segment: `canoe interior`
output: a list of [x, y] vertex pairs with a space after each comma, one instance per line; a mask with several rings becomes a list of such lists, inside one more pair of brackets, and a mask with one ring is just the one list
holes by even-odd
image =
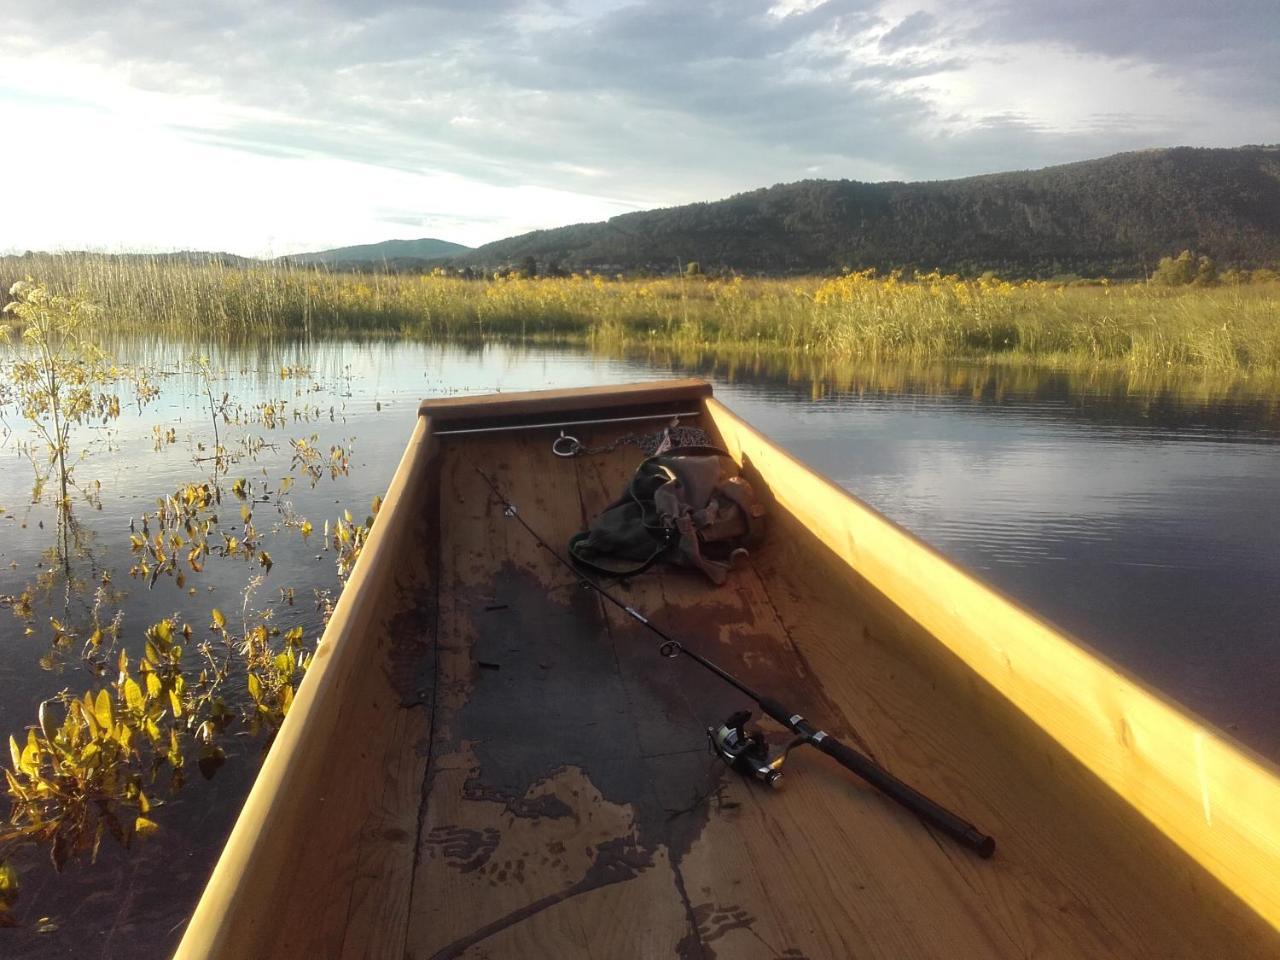
[[[632, 447], [567, 461], [550, 456], [551, 430], [433, 437], [422, 429], [390, 537], [393, 576], [361, 585], [366, 599], [351, 612], [341, 670], [308, 715], [305, 735], [285, 729], [274, 750], [291, 750], [287, 801], [265, 805], [217, 923], [195, 923], [178, 955], [240, 957], [672, 957], [676, 958], [1269, 957], [1280, 955], [1279, 934], [775, 504], [767, 543], [723, 588], [711, 588], [700, 574], [663, 568], [619, 587], [629, 601], [733, 671], [865, 752], [998, 838], [996, 858], [979, 861], [812, 750], [794, 751], [777, 792], [746, 782], [710, 757], [704, 730], [749, 703], [690, 663], [661, 659], [653, 636], [585, 590], [501, 510], [475, 469], [486, 470], [547, 540], [560, 545], [620, 492], [641, 455]], [[600, 445], [637, 427], [586, 427], [579, 436]]]

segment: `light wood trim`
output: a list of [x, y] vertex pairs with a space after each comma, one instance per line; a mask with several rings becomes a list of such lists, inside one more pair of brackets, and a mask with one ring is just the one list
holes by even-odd
[[365, 627], [375, 619], [384, 586], [394, 578], [404, 532], [413, 528], [406, 516], [413, 507], [413, 494], [421, 485], [427, 467], [431, 421], [419, 417], [370, 535], [318, 645], [314, 659], [246, 801], [176, 953], [176, 960], [244, 955], [239, 947], [265, 935], [280, 911], [307, 907], [278, 901], [271, 886], [280, 868], [295, 854], [295, 845], [308, 842], [306, 823], [300, 822], [298, 790], [308, 797], [316, 786], [324, 755], [332, 746], [326, 734], [354, 675], [366, 664]]
[[711, 395], [711, 384], [695, 377], [632, 384], [612, 385], [561, 390], [530, 391], [469, 396], [457, 396], [423, 400], [418, 413], [431, 417], [439, 428], [482, 420], [531, 417], [546, 413], [567, 413], [577, 411], [607, 411], [681, 402], [697, 402]]
[[729, 452], [758, 472], [776, 500], [849, 565], [1017, 707], [1266, 920], [1280, 930], [1280, 774], [1274, 766], [1131, 677], [1120, 668], [986, 586], [879, 513], [786, 454], [712, 398], [705, 405]]

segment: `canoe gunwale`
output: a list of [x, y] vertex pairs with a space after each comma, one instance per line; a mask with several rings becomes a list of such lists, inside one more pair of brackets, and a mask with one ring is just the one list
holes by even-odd
[[175, 954], [175, 958], [237, 956], [242, 952], [230, 940], [249, 941], [260, 932], [244, 928], [247, 919], [267, 924], [271, 917], [251, 904], [257, 892], [255, 879], [271, 873], [273, 865], [288, 861], [290, 842], [305, 842], [302, 825], [292, 822], [291, 791], [306, 788], [312, 779], [308, 766], [317, 763], [317, 734], [334, 723], [350, 680], [363, 661], [361, 628], [377, 620], [379, 602], [394, 577], [399, 549], [409, 526], [400, 516], [426, 476], [434, 443], [429, 419], [420, 415], [392, 479], [375, 523], [317, 646], [313, 659], [250, 791]]
[[508, 426], [512, 427], [540, 425], [548, 416], [586, 412], [606, 412], [609, 417], [636, 416], [668, 412], [673, 404], [685, 402], [696, 408], [711, 395], [711, 383], [698, 379], [679, 379], [612, 387], [597, 387], [572, 390], [537, 391], [526, 393], [504, 393], [425, 400], [419, 405], [419, 415], [431, 419], [433, 431], [442, 434], [450, 430]]

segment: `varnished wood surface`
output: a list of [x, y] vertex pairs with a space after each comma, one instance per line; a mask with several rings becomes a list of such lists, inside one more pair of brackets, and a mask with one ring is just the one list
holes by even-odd
[[688, 663], [660, 659], [652, 635], [580, 587], [476, 486], [473, 465], [483, 464], [527, 518], [553, 543], [561, 543], [621, 490], [639, 454], [552, 462], [542, 438], [509, 437], [445, 449], [440, 483], [444, 514], [441, 643], [453, 652], [440, 677], [449, 694], [439, 701], [419, 861], [405, 954], [414, 958], [459, 957], [1265, 957], [1280, 949], [1276, 934], [1070, 756], [931, 644], [932, 640], [783, 513], [772, 518], [771, 542], [723, 589], [683, 570], [635, 578], [624, 595], [748, 681], [806, 714], [999, 837], [997, 858], [983, 862], [950, 843], [813, 751], [794, 753], [783, 790], [766, 791], [725, 770], [708, 755], [704, 728], [749, 703]]
[[707, 404], [732, 453], [768, 478], [780, 505], [848, 566], [854, 568], [899, 608], [1033, 721], [1271, 923], [1280, 927], [1280, 779], [1274, 766], [1080, 644], [993, 591], [875, 512], [793, 460], [715, 401]]
[[[750, 703], [688, 662], [661, 659], [653, 636], [585, 590], [502, 511], [474, 470], [482, 466], [550, 543], [561, 544], [619, 492], [641, 455], [633, 448], [568, 462], [550, 456], [550, 435], [512, 433], [418, 441], [418, 460], [380, 516], [382, 551], [361, 560], [367, 600], [350, 599], [325, 673], [310, 673], [294, 706], [248, 806], [180, 951], [181, 957], [454, 957], [895, 958], [1040, 957], [1243, 958], [1280, 956], [1280, 935], [949, 649], [851, 569], [842, 554], [777, 504], [766, 545], [721, 589], [690, 571], [660, 570], [618, 588], [629, 601], [748, 681], [803, 713], [996, 836], [1001, 846], [989, 862], [966, 853], [808, 747], [792, 753], [783, 789], [773, 792], [743, 780], [709, 756], [705, 728]], [[615, 426], [581, 434], [592, 445], [630, 430]]]

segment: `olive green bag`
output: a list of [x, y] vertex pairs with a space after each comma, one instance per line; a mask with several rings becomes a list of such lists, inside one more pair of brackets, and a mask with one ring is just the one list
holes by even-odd
[[733, 459], [724, 451], [712, 446], [679, 447], [643, 460], [622, 495], [569, 541], [568, 554], [580, 567], [598, 575], [624, 577], [642, 573], [660, 560], [701, 570], [717, 584], [724, 584], [733, 562], [763, 538], [765, 509]]

